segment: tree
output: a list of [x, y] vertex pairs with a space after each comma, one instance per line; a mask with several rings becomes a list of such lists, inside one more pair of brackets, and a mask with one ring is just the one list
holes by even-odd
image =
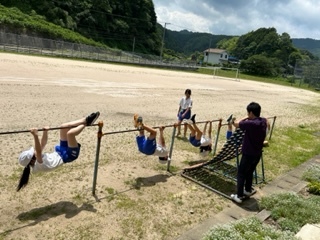
[[267, 56], [259, 55], [254, 55], [245, 60], [241, 61], [240, 67], [241, 71], [251, 74], [261, 75], [268, 76], [272, 76], [277, 75], [277, 73], [275, 69], [275, 67], [271, 59], [266, 57]]

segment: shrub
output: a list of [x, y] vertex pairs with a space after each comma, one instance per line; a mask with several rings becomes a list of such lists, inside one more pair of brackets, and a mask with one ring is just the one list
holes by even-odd
[[311, 182], [307, 185], [308, 189], [308, 190], [311, 194], [320, 195], [320, 182], [316, 181], [313, 181]]
[[299, 231], [301, 227], [308, 223], [320, 223], [320, 217], [319, 213], [320, 209], [320, 197], [316, 196], [313, 196], [307, 199], [294, 193], [283, 193], [281, 194], [273, 195], [266, 197], [262, 198], [260, 203], [260, 207], [271, 211], [271, 217], [277, 221], [282, 230], [288, 230], [295, 233]]
[[310, 182], [320, 182], [320, 165], [312, 164], [314, 165], [309, 166], [303, 174], [302, 178], [307, 181]]
[[215, 227], [208, 232], [201, 240], [226, 240], [235, 239], [239, 240], [252, 239], [276, 239], [289, 240], [296, 239], [292, 233], [288, 231], [281, 232], [281, 231], [270, 225], [266, 225], [261, 223], [258, 219], [253, 217], [254, 218], [243, 219], [230, 224]]

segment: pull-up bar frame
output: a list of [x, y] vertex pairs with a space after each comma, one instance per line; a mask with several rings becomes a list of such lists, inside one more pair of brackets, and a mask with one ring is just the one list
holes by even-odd
[[[78, 126], [79, 125], [75, 125], [75, 126], [58, 127], [51, 127], [47, 129], [43, 128], [38, 128], [37, 131], [43, 131], [48, 130], [46, 131], [57, 130], [63, 129], [74, 128]], [[30, 129], [28, 130], [18, 130], [14, 131], [0, 132], [0, 135], [19, 134], [17, 133], [28, 133], [29, 131], [29, 134], [31, 130]], [[93, 124], [86, 127], [98, 126], [98, 124]]]
[[[92, 194], [95, 195], [96, 191], [97, 176], [98, 172], [99, 158], [101, 142], [102, 137], [106, 135], [118, 134], [122, 133], [135, 132], [140, 130], [138, 129], [132, 129], [115, 131], [103, 133], [102, 130], [103, 126], [103, 122], [99, 122], [98, 124], [99, 128], [97, 135], [98, 140], [97, 141], [97, 145], [95, 162], [93, 179]], [[175, 137], [176, 129], [176, 127], [180, 125], [184, 125], [185, 123], [181, 122], [183, 123], [178, 124], [174, 124], [168, 125], [151, 127], [154, 129], [158, 129], [162, 127], [168, 128], [169, 127], [173, 127], [173, 129], [169, 153], [167, 164], [167, 171], [170, 172], [170, 166], [172, 157], [174, 141]], [[221, 125], [221, 119], [217, 120], [213, 120], [203, 121], [196, 122], [199, 124], [210, 122], [219, 122], [219, 125]], [[216, 151], [217, 141], [215, 144], [214, 152]], [[218, 131], [217, 134], [219, 134], [219, 131], [220, 127], [218, 127]], [[217, 136], [216, 139], [218, 138]]]

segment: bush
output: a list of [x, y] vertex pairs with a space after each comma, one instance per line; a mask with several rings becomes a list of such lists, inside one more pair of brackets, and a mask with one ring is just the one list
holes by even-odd
[[302, 178], [307, 181], [310, 182], [320, 182], [320, 165], [312, 164], [314, 165], [309, 166], [303, 174]]
[[292, 233], [288, 231], [281, 232], [281, 231], [270, 225], [266, 225], [261, 223], [258, 219], [253, 217], [254, 218], [243, 219], [230, 224], [215, 227], [208, 232], [201, 240], [226, 240], [235, 239], [239, 240], [252, 239], [276, 239], [289, 240], [296, 239]]
[[320, 195], [320, 182], [314, 181], [312, 182], [311, 182], [307, 185], [308, 189], [308, 190], [311, 194]]
[[295, 233], [299, 231], [305, 224], [310, 223], [320, 223], [320, 214], [319, 216], [320, 208], [320, 197], [316, 196], [313, 196], [307, 199], [294, 193], [284, 193], [282, 194], [273, 195], [266, 197], [262, 198], [260, 203], [260, 207], [271, 211], [271, 217], [277, 221], [282, 230], [288, 230]]

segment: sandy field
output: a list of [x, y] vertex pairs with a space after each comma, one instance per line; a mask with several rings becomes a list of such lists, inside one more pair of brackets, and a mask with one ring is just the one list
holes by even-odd
[[[0, 135], [0, 199], [0, 239], [156, 239], [176, 239], [180, 234], [232, 204], [229, 200], [190, 182], [180, 176], [179, 171], [193, 162], [202, 160], [196, 149], [183, 139], [176, 138], [171, 165], [175, 174], [167, 173], [165, 165], [160, 165], [155, 156], [146, 156], [138, 152], [135, 141], [136, 132], [110, 135], [102, 137], [96, 196], [92, 196], [92, 187], [97, 138], [97, 127], [88, 127], [77, 137], [82, 146], [80, 158], [52, 172], [32, 175], [28, 186], [17, 193], [15, 190], [23, 168], [17, 162], [19, 153], [33, 144], [33, 137], [28, 133]], [[133, 114], [138, 113], [143, 116], [145, 124], [153, 126], [173, 124], [176, 120], [179, 101], [187, 88], [191, 88], [194, 105], [192, 111], [197, 114], [197, 120], [226, 119], [231, 113], [240, 118], [246, 116], [246, 105], [253, 100], [261, 104], [263, 116], [277, 116], [275, 129], [319, 122], [319, 113], [307, 114], [306, 109], [320, 104], [320, 94], [300, 89], [250, 81], [216, 78], [212, 76], [183, 72], [68, 60], [0, 53], [0, 132], [23, 130], [42, 126], [58, 127], [61, 123], [83, 117], [94, 111], [101, 111], [100, 121], [104, 123], [103, 132], [132, 129]], [[52, 151], [59, 138], [59, 131], [50, 131], [48, 144], [45, 151]], [[166, 142], [170, 145], [172, 129], [168, 127], [165, 131]]]

